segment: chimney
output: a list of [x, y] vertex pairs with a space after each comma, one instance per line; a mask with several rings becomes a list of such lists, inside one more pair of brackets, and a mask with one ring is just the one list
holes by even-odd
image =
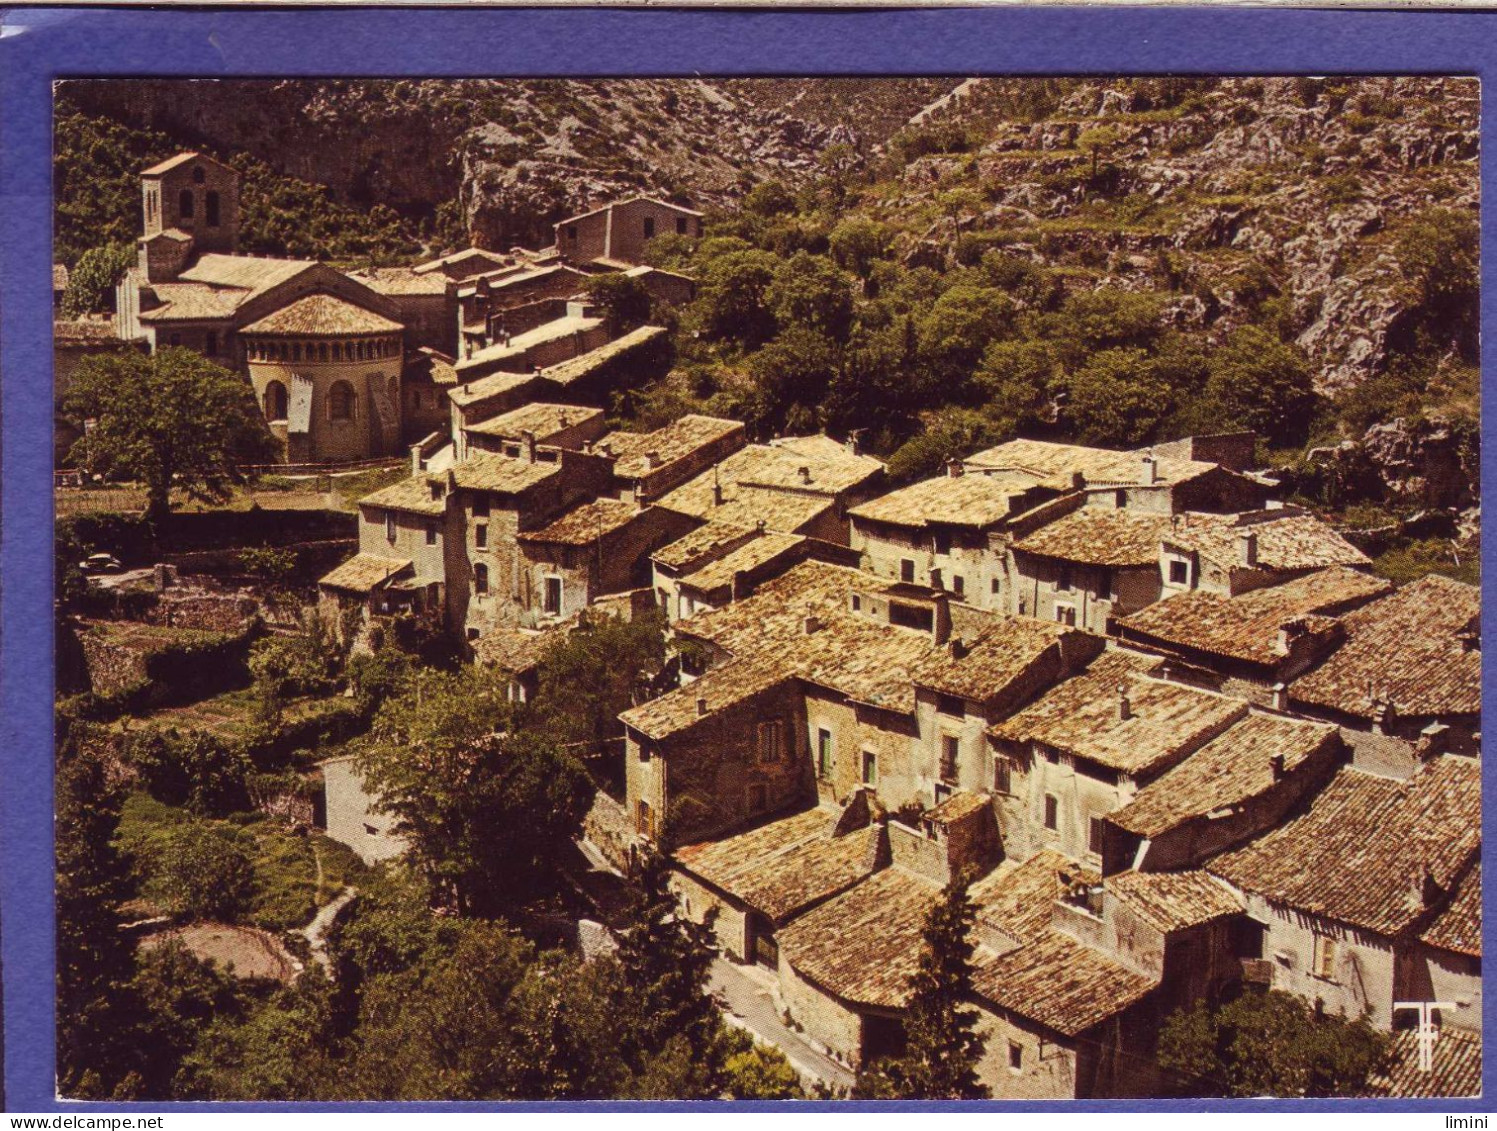
[[446, 476], [446, 486], [449, 494], [457, 490], [458, 484], [454, 468], [448, 468]]
[[946, 465], [946, 469], [948, 477], [953, 478], [960, 478], [964, 473], [964, 466], [959, 459], [952, 458], [947, 460]]
[[562, 412], [559, 416], [559, 424], [562, 429], [570, 427], [570, 418], [568, 412]]
[[528, 429], [521, 431], [524, 458], [527, 463], [534, 463], [536, 459], [536, 437], [534, 432]]
[[712, 487], [713, 507], [721, 507], [724, 502], [724, 498], [722, 486], [720, 482], [714, 481]]
[[762, 536], [766, 531], [767, 527], [766, 520], [760, 519], [756, 521], [755, 529], [758, 535]]
[[1284, 682], [1278, 681], [1271, 688], [1271, 703], [1274, 711], [1287, 712], [1289, 708], [1289, 700], [1287, 686]]
[[1086, 479], [1084, 473], [1077, 471], [1071, 472], [1071, 486], [1073, 490], [1083, 490], [1086, 486]]
[[949, 606], [949, 600], [945, 592], [934, 595], [933, 638], [936, 645], [944, 645], [951, 636], [951, 620]]
[[820, 618], [813, 610], [808, 609], [805, 615], [803, 623], [805, 636], [813, 635], [823, 627]]
[[1158, 482], [1158, 468], [1157, 459], [1151, 451], [1142, 457], [1140, 473], [1140, 482], [1145, 485], [1151, 485]]
[[705, 716], [708, 712], [708, 703], [706, 697], [699, 695], [696, 700], [697, 717]]
[[416, 443], [409, 446], [411, 466], [410, 472], [412, 476], [418, 475], [422, 470], [421, 443]]
[[612, 459], [614, 455], [611, 442], [598, 442], [595, 447], [595, 452], [603, 457], [607, 459]]
[[951, 659], [957, 661], [964, 659], [968, 653], [968, 649], [964, 641], [959, 637], [953, 636], [947, 643], [948, 652]]
[[1125, 684], [1119, 684], [1117, 689], [1118, 695], [1118, 716], [1121, 721], [1129, 721], [1133, 716], [1130, 701]]
[[811, 472], [809, 466], [801, 466], [797, 468], [797, 474], [799, 481], [802, 485], [809, 485], [811, 482]]
[[1240, 566], [1250, 569], [1257, 568], [1258, 558], [1258, 541], [1256, 532], [1250, 531], [1240, 531], [1237, 535], [1238, 558]]
[[746, 570], [735, 570], [731, 580], [730, 597], [731, 601], [736, 602], [741, 600], [748, 596], [748, 575]]
[[661, 461], [659, 452], [654, 450], [645, 452], [645, 457], [646, 465], [649, 470], [654, 470], [660, 467]]
[[860, 430], [855, 429], [848, 432], [845, 444], [846, 451], [853, 456], [857, 456], [861, 454], [860, 436]]
[[1394, 705], [1391, 700], [1381, 699], [1374, 703], [1372, 722], [1372, 728], [1374, 733], [1382, 735], [1390, 734], [1395, 713]]
[[1422, 761], [1432, 760], [1448, 750], [1450, 729], [1446, 724], [1433, 723], [1421, 730], [1416, 746], [1417, 757]]
[[636, 510], [641, 511], [646, 508], [645, 493], [641, 483], [636, 481], [633, 487], [633, 500]]
[[1286, 772], [1285, 757], [1283, 753], [1273, 753], [1269, 759], [1272, 777], [1272, 780], [1276, 782], [1281, 781], [1284, 777]]

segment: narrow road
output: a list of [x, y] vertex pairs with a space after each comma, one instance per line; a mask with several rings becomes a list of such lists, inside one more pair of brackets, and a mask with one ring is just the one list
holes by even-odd
[[765, 971], [739, 965], [718, 956], [714, 961], [709, 980], [709, 991], [727, 1006], [724, 1011], [727, 1020], [764, 1042], [780, 1049], [803, 1079], [822, 1082], [835, 1090], [850, 1090], [855, 1082], [855, 1073], [816, 1050], [804, 1038], [785, 1025], [775, 1005], [771, 989], [772, 975]]
[[331, 965], [326, 952], [325, 934], [341, 912], [358, 894], [356, 888], [350, 886], [344, 888], [340, 894], [320, 909], [309, 924], [299, 932], [306, 938], [310, 946], [313, 960], [319, 963], [331, 976]]

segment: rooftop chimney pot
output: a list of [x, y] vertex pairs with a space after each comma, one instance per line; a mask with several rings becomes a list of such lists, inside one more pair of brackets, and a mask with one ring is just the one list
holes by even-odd
[[809, 466], [801, 466], [797, 468], [797, 475], [801, 484], [808, 485], [811, 481], [811, 472]]
[[704, 716], [708, 713], [708, 706], [707, 699], [703, 696], [698, 696], [696, 700], [697, 714], [699, 717]]
[[1158, 468], [1157, 457], [1151, 452], [1143, 456], [1141, 463], [1140, 480], [1141, 484], [1150, 485], [1155, 484], [1158, 480]]
[[1121, 721], [1127, 721], [1133, 717], [1131, 706], [1131, 702], [1128, 695], [1126, 685], [1119, 684], [1118, 689], [1118, 716]]

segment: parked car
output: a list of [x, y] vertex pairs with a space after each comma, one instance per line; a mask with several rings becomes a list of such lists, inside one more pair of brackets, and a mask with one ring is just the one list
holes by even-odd
[[95, 553], [78, 563], [78, 569], [87, 574], [110, 573], [119, 573], [123, 568], [119, 560], [107, 553]]

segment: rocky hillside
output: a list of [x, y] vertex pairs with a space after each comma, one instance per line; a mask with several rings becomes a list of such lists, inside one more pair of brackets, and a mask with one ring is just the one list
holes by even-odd
[[64, 83], [63, 97], [79, 110], [223, 153], [245, 152], [287, 176], [326, 186], [336, 202], [362, 206], [383, 203], [410, 218], [428, 217], [447, 201], [458, 200], [472, 237], [486, 247], [544, 243], [554, 220], [622, 193], [648, 192], [708, 206], [726, 204], [764, 178], [798, 184], [816, 175], [820, 153], [836, 142], [871, 151], [927, 104], [955, 86], [957, 80], [739, 80], [204, 81], [185, 98], [180, 80], [124, 80]]

